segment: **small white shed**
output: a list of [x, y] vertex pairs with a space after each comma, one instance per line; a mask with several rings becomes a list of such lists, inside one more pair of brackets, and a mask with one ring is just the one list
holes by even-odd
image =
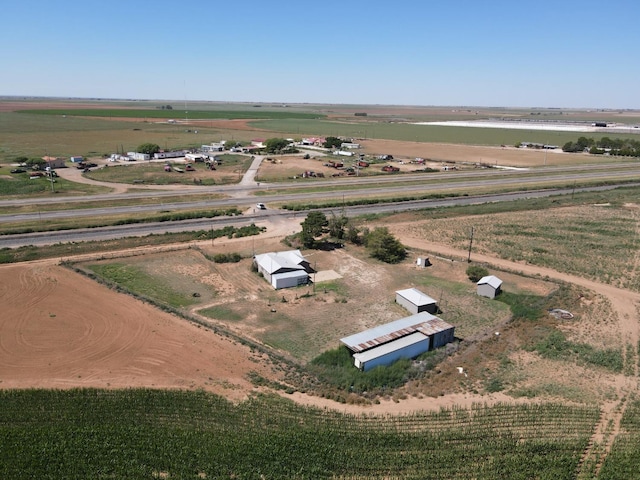
[[477, 283], [477, 294], [492, 299], [496, 297], [501, 291], [502, 280], [495, 276], [491, 275], [481, 278]]
[[404, 307], [411, 313], [416, 314], [424, 311], [433, 314], [437, 312], [438, 307], [435, 299], [414, 288], [413, 288], [396, 291], [396, 302]]

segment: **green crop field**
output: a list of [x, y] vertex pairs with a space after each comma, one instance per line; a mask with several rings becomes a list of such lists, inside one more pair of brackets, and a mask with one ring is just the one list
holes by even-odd
[[317, 119], [325, 116], [315, 113], [292, 112], [287, 110], [279, 111], [257, 109], [245, 110], [187, 110], [189, 111], [154, 109], [106, 109], [102, 108], [90, 109], [80, 109], [70, 108], [68, 109], [40, 109], [22, 110], [18, 113], [42, 115], [83, 117], [134, 118], [158, 118], [169, 119], [184, 118], [201, 120], [202, 119]]
[[633, 479], [640, 478], [639, 457], [640, 459], [640, 401], [635, 401], [629, 405], [623, 416], [620, 427], [621, 431], [617, 437], [613, 446], [612, 450], [607, 457], [597, 478], [604, 480]]
[[498, 478], [563, 480], [574, 478], [581, 457], [599, 416], [598, 407], [551, 404], [477, 406], [469, 410], [445, 410], [392, 417], [371, 415], [357, 416], [300, 406], [279, 397], [259, 396], [238, 405], [206, 392], [164, 391], [134, 389], [113, 391], [95, 390], [46, 391], [42, 390], [0, 391], [0, 443], [2, 447], [0, 477], [15, 480], [30, 478], [49, 479], [78, 478], [247, 478], [292, 478], [303, 479], [336, 478], [494, 479]]
[[0, 112], [0, 163], [10, 163], [18, 156], [41, 157], [46, 154], [54, 156], [68, 157], [72, 155], [101, 156], [120, 151], [132, 151], [144, 143], [154, 143], [165, 149], [177, 149], [198, 148], [203, 144], [230, 138], [246, 140], [237, 131], [230, 133], [226, 130], [215, 129], [205, 123], [198, 125], [197, 129], [164, 123], [153, 123], [145, 120], [130, 121], [111, 119], [13, 113]]

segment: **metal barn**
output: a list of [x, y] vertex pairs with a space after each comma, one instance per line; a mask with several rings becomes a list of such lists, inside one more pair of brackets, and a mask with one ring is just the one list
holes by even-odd
[[384, 365], [389, 365], [401, 358], [413, 358], [429, 350], [430, 338], [417, 331], [412, 334], [374, 348], [353, 355], [355, 366], [361, 370], [367, 371], [377, 366]]
[[431, 349], [440, 347], [454, 340], [454, 327], [441, 319], [425, 311], [342, 338], [341, 342], [353, 353], [355, 365], [359, 368], [367, 370], [378, 365], [389, 365], [399, 358], [411, 358]]

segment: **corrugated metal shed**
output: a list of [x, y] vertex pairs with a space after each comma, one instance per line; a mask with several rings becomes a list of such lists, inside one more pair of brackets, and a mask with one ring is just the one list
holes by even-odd
[[[388, 343], [368, 350], [361, 353], [354, 354], [353, 358], [358, 360], [363, 364], [377, 358], [413, 345], [428, 340], [428, 337], [419, 332], [414, 333]], [[428, 349], [428, 341], [427, 341], [425, 350], [426, 352]]]
[[437, 317], [426, 312], [420, 312], [420, 313], [407, 317], [382, 325], [342, 338], [340, 341], [352, 351], [358, 353], [388, 342], [411, 334], [418, 331], [421, 325], [437, 318]]

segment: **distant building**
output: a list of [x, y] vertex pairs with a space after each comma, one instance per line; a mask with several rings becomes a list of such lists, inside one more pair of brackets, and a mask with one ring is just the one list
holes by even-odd
[[427, 351], [446, 345], [454, 340], [454, 327], [441, 319], [426, 312], [420, 313], [363, 331], [339, 340], [352, 352], [355, 366], [360, 369], [366, 371], [380, 365], [389, 365], [401, 358], [413, 358]]
[[255, 255], [254, 262], [258, 271], [275, 289], [288, 288], [308, 284], [310, 280], [309, 273], [313, 272], [309, 262], [306, 260], [299, 250], [290, 250], [292, 251], [276, 252]]
[[324, 143], [326, 142], [326, 138], [322, 137], [309, 137], [307, 138], [303, 138], [300, 143], [300, 145], [307, 146], [312, 146], [323, 147]]
[[84, 161], [84, 158], [81, 156], [71, 156], [70, 159], [71, 162], [74, 163], [79, 163]]
[[438, 309], [436, 300], [414, 288], [396, 291], [396, 302], [404, 307], [411, 313], [416, 314], [424, 311], [432, 314], [436, 313]]
[[135, 152], [127, 152], [127, 156], [132, 160], [137, 161], [143, 161], [150, 160], [151, 156], [147, 153]]
[[493, 299], [501, 292], [501, 286], [503, 282], [498, 277], [491, 275], [481, 278], [477, 283], [477, 293], [478, 295]]
[[186, 152], [183, 150], [178, 150], [174, 151], [161, 151], [153, 154], [154, 159], [158, 159], [179, 158], [184, 157]]
[[220, 142], [222, 143], [212, 143], [209, 145], [202, 145], [200, 149], [202, 153], [220, 152], [224, 150], [224, 142]]
[[65, 162], [64, 158], [48, 156], [41, 157], [43, 158], [41, 159], [45, 161], [45, 167], [52, 169], [60, 168], [64, 168], [65, 166]]

